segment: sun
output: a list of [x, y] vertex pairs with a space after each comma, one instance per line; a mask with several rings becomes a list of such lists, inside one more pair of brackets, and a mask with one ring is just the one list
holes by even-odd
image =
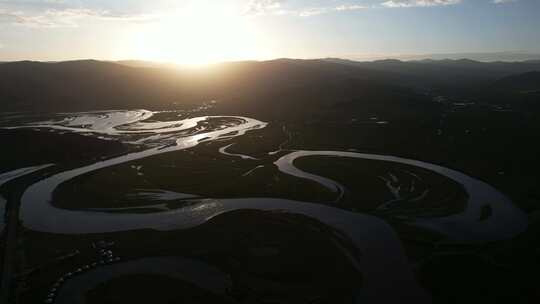
[[133, 30], [131, 34], [129, 53], [140, 59], [179, 63], [185, 65], [195, 66], [224, 61], [251, 59], [261, 59], [268, 56], [268, 52], [264, 45], [263, 35], [258, 31], [257, 25], [253, 19], [242, 15], [241, 9], [237, 6], [226, 1], [198, 1], [189, 2], [176, 8], [170, 12], [166, 12], [156, 22], [140, 26]]

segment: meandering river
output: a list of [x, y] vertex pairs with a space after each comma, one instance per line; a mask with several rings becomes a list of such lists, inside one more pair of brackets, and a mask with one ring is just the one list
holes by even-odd
[[[352, 212], [328, 205], [273, 198], [200, 199], [196, 203], [174, 209], [162, 208], [159, 212], [145, 213], [130, 212], [114, 213], [107, 209], [91, 210], [66, 210], [53, 205], [54, 192], [63, 184], [77, 177], [117, 165], [170, 152], [193, 148], [202, 143], [235, 138], [251, 131], [265, 128], [267, 123], [246, 117], [228, 116], [212, 116], [194, 117], [178, 120], [159, 121], [155, 119], [157, 112], [136, 110], [130, 111], [95, 112], [63, 114], [54, 119], [9, 127], [54, 130], [87, 134], [91, 136], [110, 138], [139, 147], [136, 151], [76, 168], [52, 174], [27, 187], [21, 198], [20, 219], [26, 228], [42, 232], [64, 234], [108, 233], [141, 229], [170, 230], [187, 229], [204, 223], [216, 216], [230, 211], [246, 209], [279, 211], [307, 216], [344, 233], [363, 255], [357, 262], [365, 280], [359, 288], [359, 299], [380, 302], [410, 299], [426, 300], [427, 296], [416, 282], [398, 236], [392, 227], [382, 219], [372, 215]], [[444, 217], [418, 218], [413, 221], [415, 225], [433, 230], [446, 236], [450, 242], [481, 242], [512, 238], [527, 228], [527, 218], [523, 212], [514, 206], [510, 200], [490, 185], [457, 171], [421, 161], [392, 156], [340, 151], [282, 151], [282, 156], [273, 162], [281, 172], [298, 178], [311, 180], [336, 193], [338, 199], [344, 192], [344, 186], [333, 180], [301, 170], [294, 165], [296, 159], [316, 156], [350, 158], [400, 164], [429, 170], [462, 185], [468, 196], [465, 209], [459, 213]], [[37, 170], [46, 170], [45, 167], [32, 167], [0, 175], [0, 183]], [[256, 162], [257, 158], [246, 155], [226, 152], [234, 144], [228, 144], [219, 149], [219, 153], [245, 161]], [[489, 208], [491, 212], [487, 218], [481, 217], [484, 208]], [[174, 192], [167, 192], [169, 197], [192, 197], [185, 194], [175, 196]], [[392, 275], [388, 276], [388, 269], [392, 269]]]

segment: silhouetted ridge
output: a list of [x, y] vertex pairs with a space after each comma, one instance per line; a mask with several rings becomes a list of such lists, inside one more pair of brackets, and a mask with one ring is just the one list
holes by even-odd
[[504, 89], [518, 91], [523, 91], [540, 90], [540, 71], [532, 71], [516, 75], [512, 75], [498, 80], [494, 83], [493, 87], [500, 89]]
[[478, 85], [488, 85], [504, 77], [540, 69], [540, 62], [515, 62], [483, 63], [465, 59], [455, 60], [409, 62], [389, 59], [370, 62], [358, 62], [334, 58], [304, 60], [283, 58], [269, 61], [246, 61], [217, 64], [205, 69], [174, 69], [167, 65], [146, 65], [134, 67], [119, 63], [90, 60], [81, 60], [61, 62], [38, 62], [26, 61], [6, 63], [0, 66], [0, 85], [2, 110], [53, 111], [87, 110], [121, 108], [176, 108], [181, 105], [198, 104], [205, 101], [216, 100], [235, 106], [236, 111], [261, 111], [267, 107], [269, 112], [289, 115], [292, 110], [307, 112], [314, 106], [328, 106], [359, 99], [372, 104], [390, 102], [398, 97], [403, 100], [403, 94], [414, 97], [413, 91], [427, 87], [442, 88], [478, 87]]

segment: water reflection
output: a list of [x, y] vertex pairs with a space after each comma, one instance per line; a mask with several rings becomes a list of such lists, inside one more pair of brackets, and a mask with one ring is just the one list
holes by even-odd
[[[425, 293], [417, 284], [398, 236], [392, 227], [379, 217], [343, 210], [332, 204], [324, 205], [286, 199], [266, 198], [204, 199], [195, 195], [159, 189], [143, 189], [131, 195], [155, 204], [136, 207], [77, 210], [67, 210], [54, 205], [54, 195], [60, 186], [79, 177], [125, 163], [171, 152], [193, 148], [202, 143], [235, 138], [254, 130], [261, 130], [268, 124], [248, 117], [224, 116], [208, 116], [160, 121], [155, 116], [160, 113], [143, 110], [129, 111], [93, 112], [74, 114], [61, 114], [53, 119], [9, 127], [56, 130], [63, 132], [73, 132], [118, 140], [134, 147], [129, 153], [53, 174], [29, 186], [21, 197], [20, 217], [25, 227], [34, 231], [62, 234], [86, 234], [119, 232], [142, 229], [170, 231], [192, 228], [203, 224], [219, 215], [234, 211], [247, 209], [254, 210], [281, 212], [306, 216], [343, 233], [362, 254], [362, 258], [355, 261], [359, 271], [363, 273], [365, 281], [359, 288], [359, 299], [382, 302], [402, 300], [406, 298], [427, 301]], [[457, 171], [428, 163], [399, 157], [352, 152], [332, 151], [286, 151], [280, 146], [278, 151], [267, 155], [279, 171], [290, 176], [315, 182], [334, 193], [338, 202], [346, 189], [342, 184], [331, 179], [299, 169], [294, 163], [297, 159], [309, 157], [326, 157], [347, 158], [404, 165], [431, 171], [462, 185], [468, 196], [465, 210], [457, 214], [441, 217], [417, 217], [410, 219], [411, 224], [443, 234], [449, 242], [481, 242], [512, 238], [527, 228], [527, 217], [509, 201], [505, 196], [489, 185]], [[234, 143], [221, 146], [218, 153], [241, 161], [260, 162], [258, 166], [244, 174], [246, 176], [263, 167], [264, 161], [248, 155], [228, 152]], [[46, 167], [35, 167], [14, 171], [0, 176], [0, 182], [18, 177]], [[88, 276], [103, 279], [104, 273], [114, 273], [106, 270], [89, 272]], [[168, 202], [189, 200], [188, 204], [172, 205]], [[120, 273], [131, 267], [115, 266], [116, 272]], [[489, 216], [485, 216], [486, 207], [490, 210]], [[75, 282], [73, 290], [81, 289]], [[392, 269], [392, 275], [388, 276], [387, 270]], [[196, 269], [206, 269], [199, 264]], [[400, 194], [394, 188], [393, 195]]]

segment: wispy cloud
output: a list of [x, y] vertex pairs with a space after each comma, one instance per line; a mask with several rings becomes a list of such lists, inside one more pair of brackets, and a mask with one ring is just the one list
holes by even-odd
[[273, 0], [250, 0], [246, 6], [244, 13], [244, 15], [254, 16], [257, 15], [262, 15], [273, 14], [277, 13], [281, 11], [282, 5], [281, 1]]
[[283, 3], [286, 1], [268, 0], [251, 0], [248, 4], [244, 15], [285, 15], [303, 17], [308, 17], [320, 15], [335, 12], [351, 11], [369, 8], [365, 5], [353, 4], [336, 4], [332, 6], [321, 6], [313, 7], [305, 6], [294, 8], [288, 7]]
[[391, 0], [382, 3], [382, 5], [386, 7], [397, 8], [402, 7], [400, 8], [407, 7], [426, 7], [441, 6], [452, 5], [457, 4], [462, 2], [462, 0]]
[[[166, 10], [160, 13], [158, 6], [156, 13], [146, 13], [142, 10], [136, 11], [135, 6], [126, 7], [122, 5], [117, 6], [110, 4], [84, 2], [71, 0], [0, 0], [0, 24], [12, 24], [33, 27], [46, 27], [50, 28], [65, 27], [76, 27], [85, 20], [91, 19], [104, 21], [134, 22], [138, 23], [155, 21], [167, 14]], [[341, 0], [333, 0], [319, 6], [310, 6], [310, 1], [302, 2], [283, 0], [245, 0], [242, 15], [247, 16], [281, 15], [301, 17], [309, 17], [327, 14], [368, 9], [374, 7], [387, 7], [391, 8], [406, 7], [423, 7], [452, 5], [460, 3], [464, 0], [380, 0], [373, 2], [366, 2], [372, 4], [359, 4], [359, 1]], [[498, 4], [513, 2], [518, 0], [488, 0]]]
[[0, 10], [0, 24], [12, 24], [33, 27], [45, 27], [49, 28], [66, 27], [76, 27], [79, 21], [86, 18], [90, 18], [104, 20], [131, 22], [147, 22], [155, 19], [157, 16], [150, 14], [125, 14], [112, 12], [104, 10], [78, 9], [71, 8], [69, 9], [49, 9], [42, 12], [30, 12], [16, 11]]
[[504, 4], [517, 2], [519, 0], [493, 0], [493, 3], [498, 4]]
[[337, 5], [339, 6], [325, 7], [309, 8], [301, 10], [299, 10], [296, 14], [301, 17], [307, 17], [336, 12], [351, 11], [365, 9], [369, 7], [362, 5]]
[[368, 6], [364, 5], [352, 5], [348, 4], [350, 5], [340, 5], [335, 7], [334, 9], [337, 11], [347, 11], [365, 9], [369, 8]]

